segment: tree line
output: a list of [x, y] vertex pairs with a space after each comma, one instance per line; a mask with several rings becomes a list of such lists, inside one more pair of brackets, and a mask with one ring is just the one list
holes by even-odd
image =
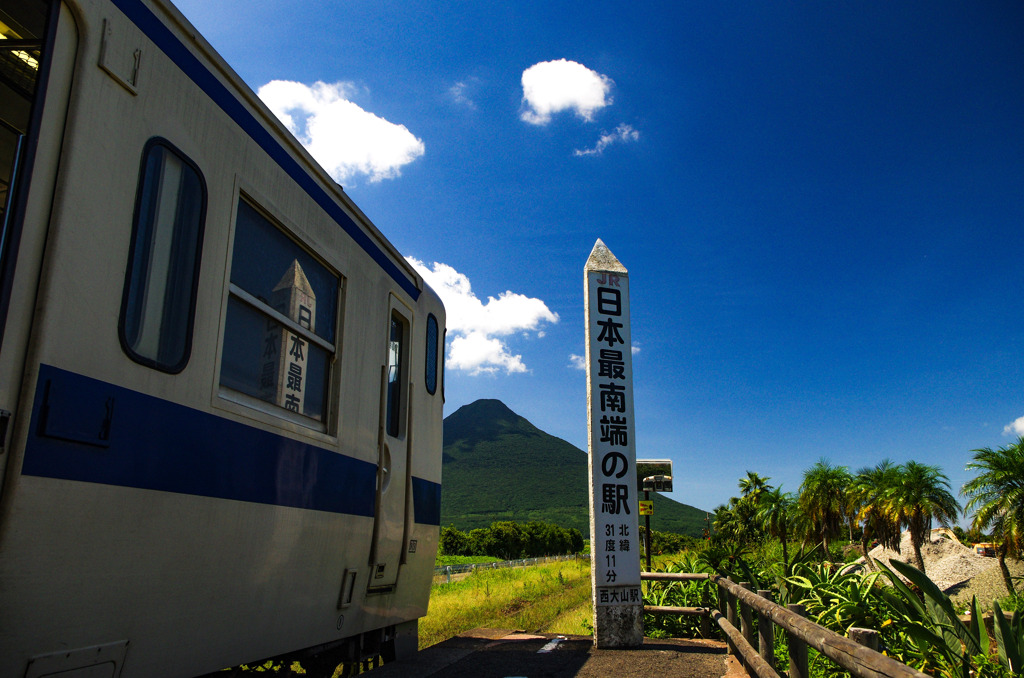
[[452, 526], [442, 528], [440, 532], [439, 551], [441, 555], [472, 556], [486, 556], [507, 560], [579, 553], [584, 549], [584, 539], [580, 530], [537, 521], [522, 523], [507, 521], [496, 521], [486, 528], [479, 528], [464, 532]]
[[959, 490], [967, 504], [962, 508], [951, 490], [948, 478], [939, 467], [912, 461], [897, 465], [889, 460], [851, 472], [846, 466], [834, 466], [824, 458], [804, 472], [801, 485], [795, 494], [767, 484], [770, 479], [748, 470], [739, 481], [740, 495], [715, 509], [713, 523], [715, 539], [743, 544], [774, 536], [782, 542], [784, 560], [788, 563], [787, 542], [798, 539], [805, 546], [821, 543], [827, 552], [830, 542], [845, 535], [852, 543], [857, 535], [865, 555], [874, 541], [899, 552], [902, 530], [909, 531], [914, 566], [925, 571], [921, 548], [935, 521], [948, 528], [962, 515], [971, 516], [971, 536], [978, 541], [986, 531], [998, 542], [997, 554], [1007, 591], [1015, 591], [1004, 559], [1024, 554], [1024, 435], [1006, 447], [973, 449], [973, 458], [965, 468], [978, 474]]

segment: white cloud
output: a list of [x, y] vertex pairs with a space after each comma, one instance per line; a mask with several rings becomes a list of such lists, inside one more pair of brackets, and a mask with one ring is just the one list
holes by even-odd
[[502, 369], [508, 374], [528, 371], [520, 355], [512, 355], [505, 344], [499, 338], [487, 337], [483, 332], [471, 332], [463, 336], [456, 336], [451, 341], [446, 364], [447, 368], [464, 370], [473, 375], [495, 373]]
[[[570, 354], [568, 367], [585, 371], [587, 369], [586, 358], [584, 355]], [[631, 354], [634, 355], [638, 354], [641, 350], [639, 346], [633, 345], [631, 348]]]
[[589, 149], [576, 149], [573, 154], [578, 157], [585, 156], [594, 156], [601, 155], [606, 147], [615, 143], [625, 143], [639, 141], [640, 133], [631, 126], [627, 124], [619, 124], [613, 132], [602, 134], [594, 147]]
[[446, 308], [447, 328], [450, 339], [447, 362], [448, 367], [467, 371], [474, 375], [502, 371], [508, 374], [528, 371], [520, 355], [513, 355], [508, 346], [500, 337], [521, 333], [542, 336], [544, 323], [557, 323], [559, 318], [542, 300], [509, 291], [502, 292], [497, 298], [489, 296], [485, 304], [476, 296], [467, 277], [448, 265], [435, 262], [430, 266], [412, 257], [406, 258], [440, 296]]
[[1014, 434], [1020, 436], [1024, 436], [1024, 415], [1004, 427], [1003, 434], [1006, 435]]
[[340, 183], [364, 174], [372, 182], [400, 176], [400, 168], [425, 154], [425, 145], [403, 125], [393, 123], [365, 110], [350, 100], [354, 88], [351, 83], [341, 82], [330, 84], [319, 81], [310, 86], [298, 82], [274, 80], [259, 88], [258, 95], [319, 163]]
[[464, 81], [456, 82], [448, 91], [454, 102], [467, 107], [474, 111], [477, 107], [475, 102], [469, 95], [468, 90], [475, 87], [479, 79], [472, 77]]
[[611, 79], [576, 62], [561, 59], [556, 61], [541, 62], [527, 68], [522, 74], [523, 108], [520, 118], [529, 124], [543, 125], [550, 122], [552, 114], [571, 109], [587, 122], [592, 121], [595, 112], [612, 103], [610, 92], [614, 83]]

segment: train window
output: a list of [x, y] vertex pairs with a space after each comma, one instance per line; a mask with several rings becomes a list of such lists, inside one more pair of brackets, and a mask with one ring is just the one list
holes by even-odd
[[388, 435], [395, 437], [399, 435], [400, 429], [402, 397], [402, 386], [405, 358], [405, 339], [407, 323], [396, 313], [391, 313], [388, 349], [387, 389], [386, 400], [386, 427]]
[[176, 373], [184, 369], [190, 354], [206, 202], [206, 188], [202, 175], [194, 164], [165, 141], [153, 138], [145, 147], [136, 201], [135, 216], [119, 326], [119, 334], [123, 349], [135, 361], [165, 372]]
[[326, 267], [253, 206], [243, 199], [238, 204], [220, 382], [224, 387], [271, 404], [305, 418], [324, 423], [332, 368], [334, 361], [338, 294], [341, 278]]
[[438, 370], [438, 323], [436, 318], [433, 314], [429, 314], [427, 320], [426, 336], [425, 375], [425, 383], [427, 391], [432, 395], [436, 394]]

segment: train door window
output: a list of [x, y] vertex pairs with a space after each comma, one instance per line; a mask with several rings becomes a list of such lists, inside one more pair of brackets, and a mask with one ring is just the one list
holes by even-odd
[[242, 198], [238, 203], [220, 381], [230, 393], [240, 394], [240, 401], [255, 405], [259, 401], [275, 405], [274, 413], [307, 425], [319, 422], [321, 430], [326, 430], [327, 403], [336, 351], [335, 344], [338, 298], [342, 278], [329, 269], [249, 202]]
[[120, 340], [125, 351], [136, 362], [170, 373], [180, 372], [189, 361], [206, 203], [206, 188], [202, 175], [194, 164], [163, 140], [153, 139], [145, 147], [136, 201], [135, 217], [119, 325]]
[[433, 314], [429, 314], [427, 319], [425, 355], [425, 385], [428, 392], [432, 395], [436, 394], [438, 371], [438, 323], [436, 318]]
[[390, 319], [388, 350], [386, 409], [386, 429], [389, 436], [396, 437], [400, 435], [402, 408], [404, 394], [402, 386], [404, 379], [406, 356], [406, 339], [408, 324], [398, 313], [393, 312]]

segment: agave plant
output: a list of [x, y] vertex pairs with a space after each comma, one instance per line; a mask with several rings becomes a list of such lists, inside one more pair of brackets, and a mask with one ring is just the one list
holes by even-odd
[[[976, 598], [972, 599], [970, 624], [966, 624], [959, 619], [949, 598], [920, 570], [899, 561], [891, 561], [891, 569], [878, 562], [888, 575], [903, 607], [905, 618], [900, 626], [903, 631], [919, 645], [921, 663], [934, 662], [936, 651], [941, 656], [943, 673], [952, 676], [967, 678], [971, 675], [990, 675], [988, 652], [990, 639], [982, 618], [982, 609]], [[998, 664], [1004, 671], [1018, 676], [1024, 667], [1024, 616], [1017, 612], [1008, 620], [995, 600], [993, 606], [994, 619], [993, 634], [998, 650]], [[920, 597], [895, 574], [894, 569], [921, 592]]]
[[849, 572], [820, 563], [814, 564], [802, 563], [795, 566], [795, 574], [785, 579], [791, 600], [804, 606], [808, 617], [820, 625], [844, 635], [851, 626], [877, 628], [881, 623], [876, 584], [880, 574], [876, 573], [865, 576], [859, 573]]
[[[896, 613], [894, 633], [901, 634], [903, 661], [927, 672], [940, 672], [947, 675], [970, 678], [970, 657], [987, 652], [987, 633], [983, 644], [984, 625], [976, 622], [973, 614], [970, 626], [960, 620], [950, 600], [921, 570], [893, 559], [887, 567], [881, 560], [875, 563], [891, 582], [892, 588], [883, 594], [890, 608]], [[896, 573], [904, 577], [922, 593], [919, 597]], [[981, 608], [974, 599], [971, 610]]]
[[1000, 663], [1015, 674], [1019, 674], [1024, 667], [1022, 663], [1024, 655], [1024, 619], [1018, 611], [1013, 612], [1011, 619], [1007, 621], [997, 601], [993, 602], [994, 621], [993, 630], [997, 645]]

